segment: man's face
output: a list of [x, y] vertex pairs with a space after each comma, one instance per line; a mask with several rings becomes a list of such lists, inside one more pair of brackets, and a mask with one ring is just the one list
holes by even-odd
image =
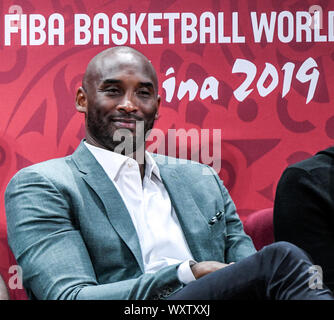
[[[121, 142], [115, 138], [116, 131], [120, 129], [127, 129], [126, 136], [128, 141], [132, 141], [134, 151], [140, 146], [136, 144], [136, 133], [140, 135], [140, 141], [144, 141], [144, 136], [153, 126], [160, 102], [160, 98], [157, 94], [157, 86], [152, 69], [149, 63], [139, 56], [130, 52], [121, 52], [99, 59], [96, 65], [96, 70], [89, 79], [85, 92], [86, 96], [86, 135], [87, 141], [92, 142], [96, 145], [113, 151]], [[144, 131], [140, 130], [140, 126], [138, 126], [138, 121], [142, 122]], [[124, 135], [124, 130], [121, 130], [121, 135]]]

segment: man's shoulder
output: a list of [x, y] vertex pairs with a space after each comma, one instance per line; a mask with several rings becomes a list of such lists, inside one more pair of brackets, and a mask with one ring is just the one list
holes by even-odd
[[325, 170], [327, 171], [329, 169], [334, 170], [334, 147], [332, 147], [324, 150], [322, 150], [318, 152], [314, 155], [308, 158], [290, 165], [287, 169], [298, 169], [303, 170], [311, 174], [315, 171], [320, 170]]
[[318, 184], [323, 186], [327, 186], [332, 183], [332, 178], [334, 175], [334, 148], [333, 147], [320, 151], [314, 155], [304, 160], [295, 163], [290, 165], [285, 169], [281, 178], [281, 182], [285, 183], [286, 181], [288, 184], [313, 183]]
[[65, 157], [55, 158], [47, 160], [25, 167], [21, 169], [13, 176], [12, 180], [23, 178], [29, 176], [38, 176], [36, 175], [42, 176], [48, 179], [53, 180], [59, 178], [68, 176], [71, 171], [69, 164], [71, 156], [67, 156]]
[[177, 170], [208, 170], [212, 171], [209, 166], [193, 160], [191, 160], [169, 156], [163, 155], [162, 154], [150, 153], [150, 154], [153, 158], [157, 164], [158, 166]]
[[181, 158], [178, 158], [170, 156], [154, 153], [150, 153], [150, 154], [158, 164], [163, 165], [177, 166], [185, 164], [186, 165], [205, 166], [205, 165], [200, 163], [200, 162], [195, 161]]
[[209, 186], [217, 185], [219, 179], [218, 175], [214, 169], [207, 165], [200, 163], [196, 161], [166, 156], [159, 154], [151, 154], [158, 166], [163, 179], [170, 177], [177, 176], [180, 182], [182, 181], [184, 185], [193, 187], [197, 187], [200, 189], [199, 185], [203, 186], [204, 189]]

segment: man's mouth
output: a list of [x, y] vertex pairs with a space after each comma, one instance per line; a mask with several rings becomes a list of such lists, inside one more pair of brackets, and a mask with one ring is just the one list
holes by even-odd
[[131, 129], [135, 129], [136, 125], [136, 122], [139, 120], [127, 118], [113, 118], [112, 120], [117, 127], [122, 128]]

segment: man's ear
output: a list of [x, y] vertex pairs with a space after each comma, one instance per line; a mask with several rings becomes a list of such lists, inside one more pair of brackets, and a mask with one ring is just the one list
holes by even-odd
[[76, 108], [78, 112], [85, 113], [87, 112], [87, 96], [84, 88], [83, 87], [79, 87], [76, 94]]
[[158, 94], [157, 99], [157, 108], [155, 116], [156, 121], [159, 117], [159, 109], [161, 101], [161, 98]]

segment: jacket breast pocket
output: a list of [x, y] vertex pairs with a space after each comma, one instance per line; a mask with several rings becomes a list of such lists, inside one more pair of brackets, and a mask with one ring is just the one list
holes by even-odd
[[226, 227], [225, 214], [224, 210], [219, 210], [221, 211], [217, 211], [217, 213], [209, 219], [208, 223], [213, 237], [221, 237], [226, 235]]

